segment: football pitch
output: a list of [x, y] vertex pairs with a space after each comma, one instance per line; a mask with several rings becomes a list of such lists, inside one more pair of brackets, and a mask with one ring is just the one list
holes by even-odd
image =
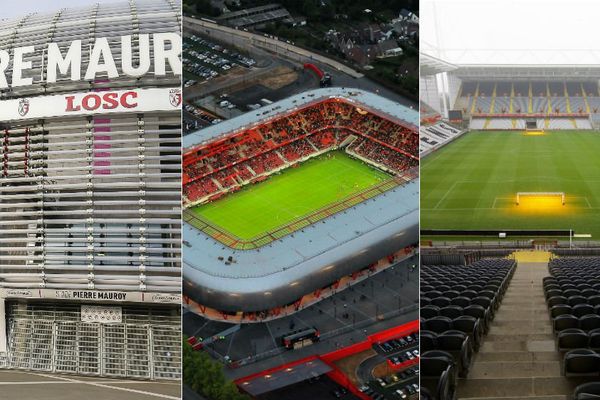
[[303, 216], [355, 194], [386, 180], [391, 176], [354, 158], [341, 151], [333, 151], [305, 162], [295, 167], [288, 168], [264, 181], [253, 185], [248, 185], [237, 192], [227, 195], [219, 200], [192, 208], [194, 214], [211, 225], [216, 226], [244, 240], [249, 240], [293, 221]]
[[[592, 240], [600, 240], [600, 133], [591, 131], [557, 131], [538, 136], [527, 136], [520, 132], [486, 132], [469, 132], [461, 138], [421, 160], [421, 229], [495, 230], [500, 229], [541, 229], [573, 230], [579, 234], [592, 234]], [[563, 206], [559, 196], [533, 196], [516, 205], [517, 192], [547, 192], [564, 193], [566, 202]]]

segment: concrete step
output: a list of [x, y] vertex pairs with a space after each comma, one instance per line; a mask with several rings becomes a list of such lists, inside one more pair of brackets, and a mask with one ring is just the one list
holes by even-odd
[[487, 378], [509, 378], [540, 377], [557, 377], [561, 375], [560, 361], [491, 361], [481, 362], [478, 360], [472, 366], [469, 377], [470, 379]]
[[525, 323], [533, 320], [538, 321], [544, 321], [550, 323], [548, 311], [544, 310], [540, 311], [530, 310], [505, 310], [501, 309], [496, 313], [494, 318], [494, 322], [499, 321], [521, 321]]
[[515, 333], [513, 334], [505, 334], [490, 333], [485, 337], [485, 341], [502, 341], [506, 342], [523, 341], [536, 341], [545, 340], [554, 341], [555, 338], [553, 334], [544, 333], [526, 334]]
[[557, 352], [521, 352], [517, 351], [513, 352], [506, 351], [504, 352], [479, 352], [475, 357], [474, 362], [510, 361], [556, 361], [560, 362], [562, 358], [560, 356]]
[[500, 398], [513, 397], [520, 398], [552, 396], [570, 396], [575, 388], [580, 384], [586, 382], [591, 381], [591, 379], [568, 379], [558, 376], [556, 377], [514, 378], [472, 379], [460, 380], [458, 394], [457, 398], [461, 400], [477, 398]]
[[[549, 395], [547, 396], [529, 396], [525, 397], [521, 396], [513, 397], [471, 397], [467, 399], [471, 400], [568, 400], [570, 397], [563, 395]], [[461, 399], [465, 399], [464, 397]]]
[[480, 348], [480, 352], [551, 352], [556, 351], [555, 342], [554, 340], [525, 340], [503, 341], [488, 341], [484, 339], [484, 341]]
[[548, 316], [548, 307], [544, 304], [530, 304], [520, 305], [512, 304], [512, 305], [502, 302], [498, 311], [496, 312], [498, 313], [506, 311], [521, 311], [526, 312], [530, 311], [537, 312], [545, 312]]

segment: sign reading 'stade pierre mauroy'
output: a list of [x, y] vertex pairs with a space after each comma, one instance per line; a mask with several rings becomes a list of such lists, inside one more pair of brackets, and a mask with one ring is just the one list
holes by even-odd
[[[118, 78], [121, 73], [130, 77], [139, 77], [148, 73], [153, 65], [153, 75], [158, 76], [163, 76], [167, 74], [167, 63], [175, 74], [180, 74], [181, 68], [181, 37], [176, 33], [139, 34], [137, 43], [139, 47], [136, 54], [138, 59], [134, 61], [134, 47], [131, 35], [120, 37], [120, 71], [117, 67], [113, 53], [115, 49], [111, 47], [108, 38], [98, 38], [92, 43], [87, 64], [83, 65], [82, 54], [87, 53], [87, 45], [83, 45], [81, 40], [73, 40], [64, 51], [60, 49], [59, 43], [49, 43], [42, 49], [38, 46], [29, 46], [14, 48], [12, 52], [6, 49], [0, 49], [0, 89], [12, 87], [27, 86], [43, 80], [47, 83], [55, 83], [57, 79], [67, 77], [72, 81], [93, 80], [100, 76], [112, 79]], [[28, 76], [27, 71], [33, 69], [32, 54], [39, 54], [47, 72], [45, 78]], [[6, 77], [9, 70], [12, 70], [12, 77]], [[43, 54], [47, 54], [46, 62], [42, 60]], [[82, 78], [82, 69], [84, 73]]]

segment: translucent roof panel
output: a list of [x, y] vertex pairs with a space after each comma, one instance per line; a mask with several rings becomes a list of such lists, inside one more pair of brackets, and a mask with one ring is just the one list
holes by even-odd
[[513, 0], [499, 2], [495, 0], [422, 0], [420, 8], [421, 15], [420, 22], [421, 51], [450, 63], [459, 65], [478, 64], [517, 65], [591, 65], [600, 64], [600, 25], [597, 20], [600, 10], [600, 2], [591, 0], [573, 0], [568, 2], [553, 0], [548, 1], [536, 0], [519, 1]]

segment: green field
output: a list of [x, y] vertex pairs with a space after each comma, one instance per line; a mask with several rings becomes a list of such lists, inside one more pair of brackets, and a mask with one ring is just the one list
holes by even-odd
[[[600, 134], [596, 132], [569, 131], [549, 132], [542, 136], [526, 136], [521, 132], [471, 132], [440, 150], [421, 160], [421, 229], [574, 229], [576, 233], [592, 234], [592, 240], [600, 240]], [[530, 199], [518, 207], [515, 201], [517, 192], [566, 192], [566, 203], [563, 207], [558, 198]]]
[[249, 185], [237, 192], [228, 195], [214, 202], [194, 207], [192, 211], [200, 218], [211, 225], [216, 226], [244, 240], [251, 239], [284, 225], [296, 219], [389, 179], [389, 175], [347, 155], [339, 150], [305, 162], [294, 168], [289, 168], [263, 182], [253, 185]]

